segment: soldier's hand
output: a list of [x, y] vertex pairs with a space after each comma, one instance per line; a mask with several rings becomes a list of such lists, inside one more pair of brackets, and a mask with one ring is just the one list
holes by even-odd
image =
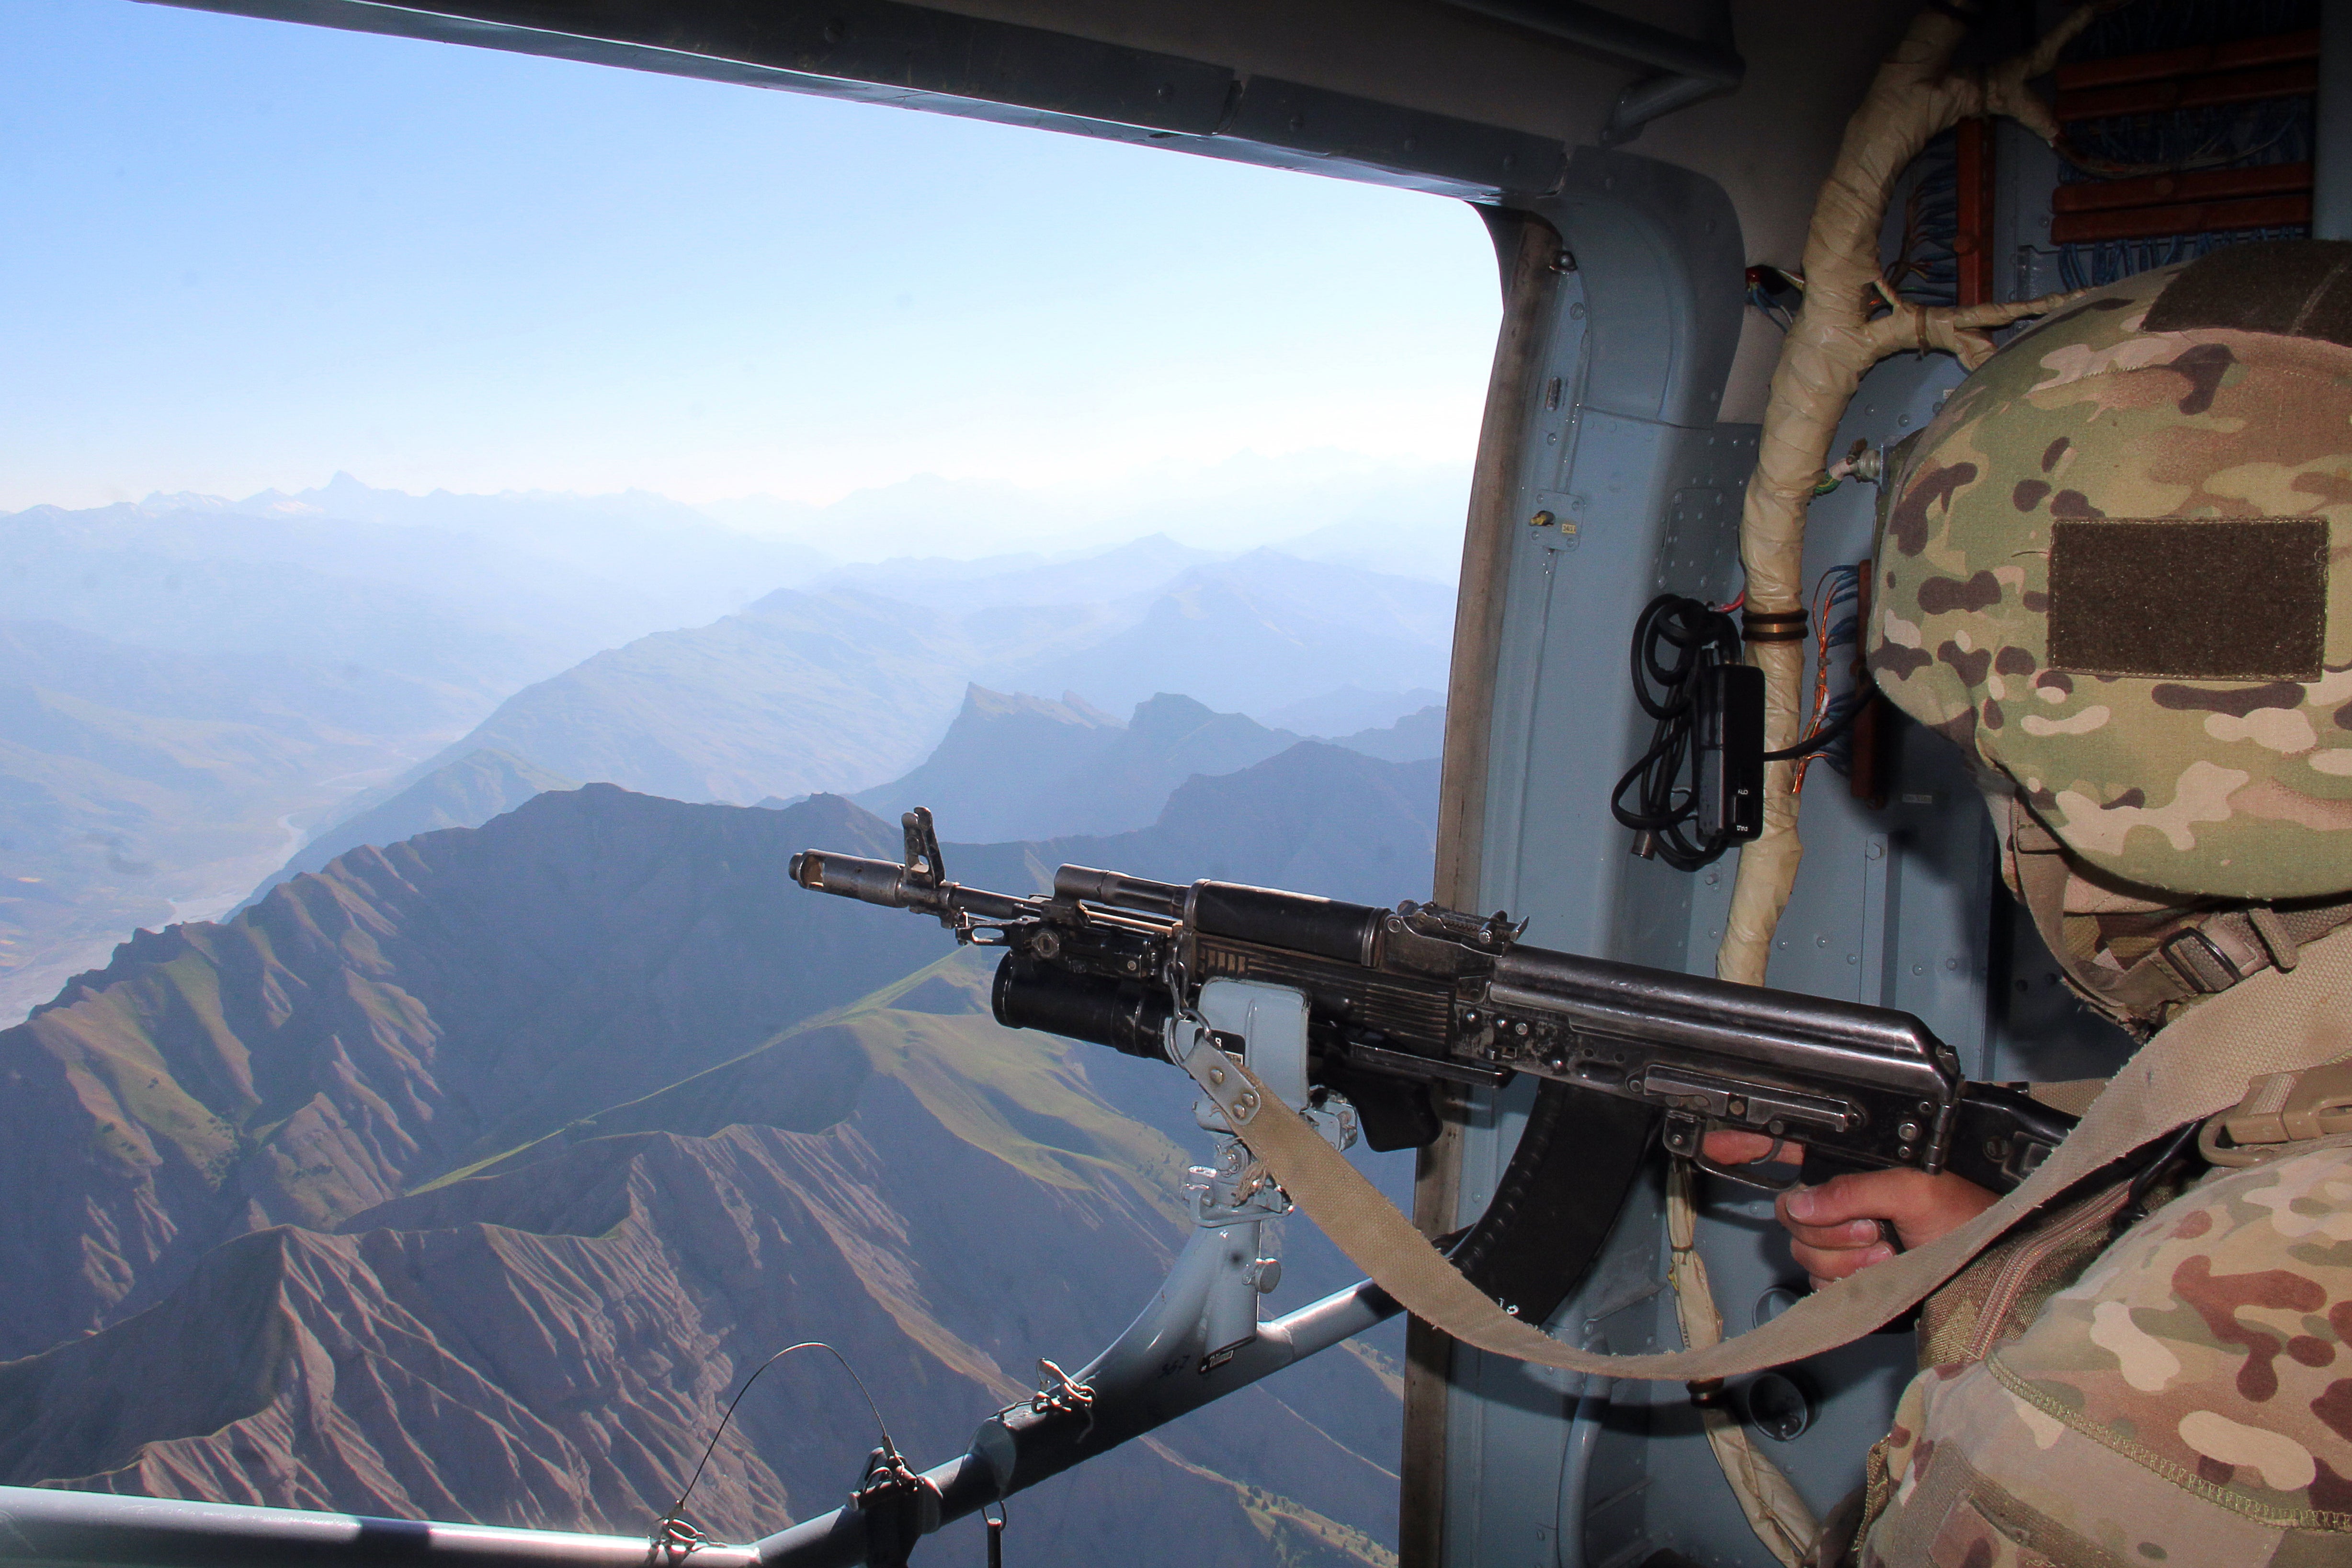
[[[1790, 1235], [1792, 1255], [1816, 1289], [1895, 1256], [1889, 1232], [1906, 1249], [1925, 1245], [1958, 1227], [1997, 1202], [1997, 1194], [1949, 1172], [1931, 1176], [1910, 1169], [1843, 1173], [1814, 1187], [1800, 1187], [1780, 1195], [1776, 1214]], [[1761, 1159], [1772, 1152], [1774, 1140], [1757, 1134], [1717, 1131], [1707, 1135], [1703, 1150], [1708, 1159], [1721, 1164], [1739, 1164]], [[1792, 1143], [1782, 1146], [1786, 1158], [1801, 1159], [1801, 1147]]]

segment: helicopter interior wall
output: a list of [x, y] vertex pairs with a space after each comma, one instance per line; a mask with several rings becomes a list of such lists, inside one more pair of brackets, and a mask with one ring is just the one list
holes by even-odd
[[[1579, 262], [1542, 300], [1548, 318], [1523, 395], [1516, 510], [1495, 583], [1505, 602], [1494, 659], [1476, 874], [1475, 908], [1511, 908], [1542, 944], [1709, 973], [1729, 900], [1732, 860], [1687, 875], [1635, 858], [1603, 806], [1618, 773], [1647, 740], [1624, 670], [1632, 620], [1652, 594], [1670, 590], [1724, 603], [1736, 590], [1739, 496], [1755, 452], [1756, 426], [1712, 417], [1741, 305], [1728, 281], [1741, 239], [1727, 198], [1696, 175], [1622, 156], [1580, 158], [1561, 200], [1538, 205]], [[2112, 1072], [2129, 1042], [2073, 1004], [2028, 922], [2004, 919], [1990, 826], [1956, 752], [1906, 725], [1895, 726], [1883, 805], [1854, 798], [1843, 776], [1816, 763], [1804, 799], [1805, 865], [1774, 946], [1774, 985], [1907, 1010], [1959, 1048], [1970, 1077], [2056, 1079]], [[1407, 1521], [1407, 1563], [1624, 1564], [1667, 1547], [1712, 1563], [1770, 1563], [1722, 1479], [1685, 1391], [1677, 1385], [1599, 1385], [1458, 1351], [1444, 1410], [1443, 1518]], [[1889, 1332], [1790, 1370], [1769, 1391], [1796, 1431], [1765, 1444], [1818, 1513], [1851, 1489], [1914, 1363], [1910, 1335]], [[1654, 1184], [1637, 1190], [1592, 1277], [1552, 1321], [1555, 1333], [1621, 1353], [1679, 1343], [1663, 1278], [1661, 1197]], [[1801, 1294], [1766, 1197], [1717, 1183], [1698, 1233], [1729, 1332], [1744, 1331]], [[1962, 374], [1950, 358], [1905, 356], [1874, 370], [1848, 410], [1837, 444], [1888, 445], [1927, 424]], [[1474, 1098], [1459, 1146], [1454, 1223], [1475, 1216], [1492, 1192], [1525, 1121], [1525, 1089]], [[1851, 482], [1812, 508], [1807, 581], [1870, 553], [1877, 492]], [[1754, 1380], [1738, 1380], [1728, 1393], [1737, 1413]]]
[[[1755, 428], [1717, 424], [1716, 411], [1744, 308], [1734, 286], [1745, 248], [1730, 200], [1714, 182], [1620, 153], [1580, 158], [1570, 191], [1531, 210], [1557, 231], [1574, 268], [1523, 280], [1509, 314], [1540, 343], [1519, 368], [1518, 430], [1485, 435], [1516, 458], [1513, 488], [1501, 525], [1491, 589], [1503, 603], [1482, 692], [1475, 650], [1457, 650], [1454, 710], [1486, 704], [1483, 776], [1472, 776], [1450, 748], [1448, 792], [1477, 795], [1475, 863], [1441, 868], [1440, 891], [1528, 917], [1535, 942], [1678, 966], [1691, 956], [1689, 889], [1662, 867], [1631, 860], [1603, 805], [1617, 773], [1639, 747], [1640, 719], [1623, 676], [1625, 638], [1640, 605], [1675, 575], [1678, 590], [1726, 596], [1734, 575], [1738, 491], [1754, 457]], [[1424, 1450], [1444, 1452], [1444, 1486], [1434, 1507], [1408, 1496], [1403, 1540], [1407, 1563], [1581, 1563], [1591, 1517], [1631, 1514], [1638, 1540], [1655, 1540], [1643, 1509], [1589, 1510], [1594, 1484], [1635, 1500], [1682, 1465], [1639, 1385], [1623, 1401], [1521, 1365], [1456, 1350], [1437, 1442], [1425, 1432], [1436, 1411], [1412, 1410]], [[1556, 1330], [1616, 1352], [1648, 1347], [1660, 1334], [1658, 1192], [1638, 1188], [1591, 1280], [1563, 1308]], [[1472, 1097], [1454, 1157], [1454, 1223], [1482, 1212], [1525, 1122], [1525, 1089]], [[1710, 1511], [1693, 1501], [1724, 1492], [1721, 1480], [1700, 1473], [1675, 1489], [1685, 1521]], [[1716, 1528], [1673, 1540], [1734, 1541]]]

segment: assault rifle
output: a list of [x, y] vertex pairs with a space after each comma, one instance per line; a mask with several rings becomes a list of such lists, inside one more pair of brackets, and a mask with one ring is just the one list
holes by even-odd
[[902, 864], [812, 850], [793, 858], [790, 875], [803, 888], [934, 915], [964, 943], [1004, 948], [992, 991], [996, 1020], [1164, 1060], [1167, 1026], [1213, 979], [1230, 978], [1294, 988], [1308, 999], [1311, 1081], [1352, 1104], [1373, 1149], [1423, 1145], [1439, 1131], [1429, 1090], [1437, 1082], [1500, 1087], [1518, 1073], [1646, 1108], [1662, 1118], [1664, 1146], [1696, 1160], [1706, 1131], [1734, 1128], [1802, 1143], [1806, 1181], [1850, 1169], [1950, 1170], [1999, 1193], [2015, 1187], [2064, 1136], [2073, 1121], [2012, 1087], [1964, 1081], [1956, 1052], [1909, 1014], [1525, 946], [1522, 925], [1408, 901], [1389, 910], [1209, 879], [1182, 886], [1066, 864], [1056, 871], [1051, 896], [1014, 896], [948, 881], [929, 811], [906, 813]]

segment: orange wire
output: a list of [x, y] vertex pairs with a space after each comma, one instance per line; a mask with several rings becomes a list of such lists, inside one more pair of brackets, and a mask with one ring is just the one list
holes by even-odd
[[[1831, 624], [1827, 606], [1832, 596], [1832, 568], [1817, 580], [1812, 609], [1816, 650], [1816, 679], [1811, 721], [1801, 730], [1800, 738], [1816, 733], [1824, 724], [1830, 702], [1829, 681]], [[1810, 765], [1821, 753], [1816, 752], [1798, 760], [1791, 785], [1792, 796], [1801, 795]]]

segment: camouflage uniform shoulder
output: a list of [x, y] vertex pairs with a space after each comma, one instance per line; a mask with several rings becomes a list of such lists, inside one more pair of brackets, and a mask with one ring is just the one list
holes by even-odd
[[2352, 1562], [2352, 1135], [2322, 1140], [2269, 1165], [2215, 1172], [2117, 1240], [2070, 1287], [2053, 1296], [2025, 1333], [1982, 1362], [1934, 1368], [1913, 1382], [1872, 1468], [1886, 1502], [1863, 1545], [1864, 1563], [2270, 1564], [2281, 1568]]

